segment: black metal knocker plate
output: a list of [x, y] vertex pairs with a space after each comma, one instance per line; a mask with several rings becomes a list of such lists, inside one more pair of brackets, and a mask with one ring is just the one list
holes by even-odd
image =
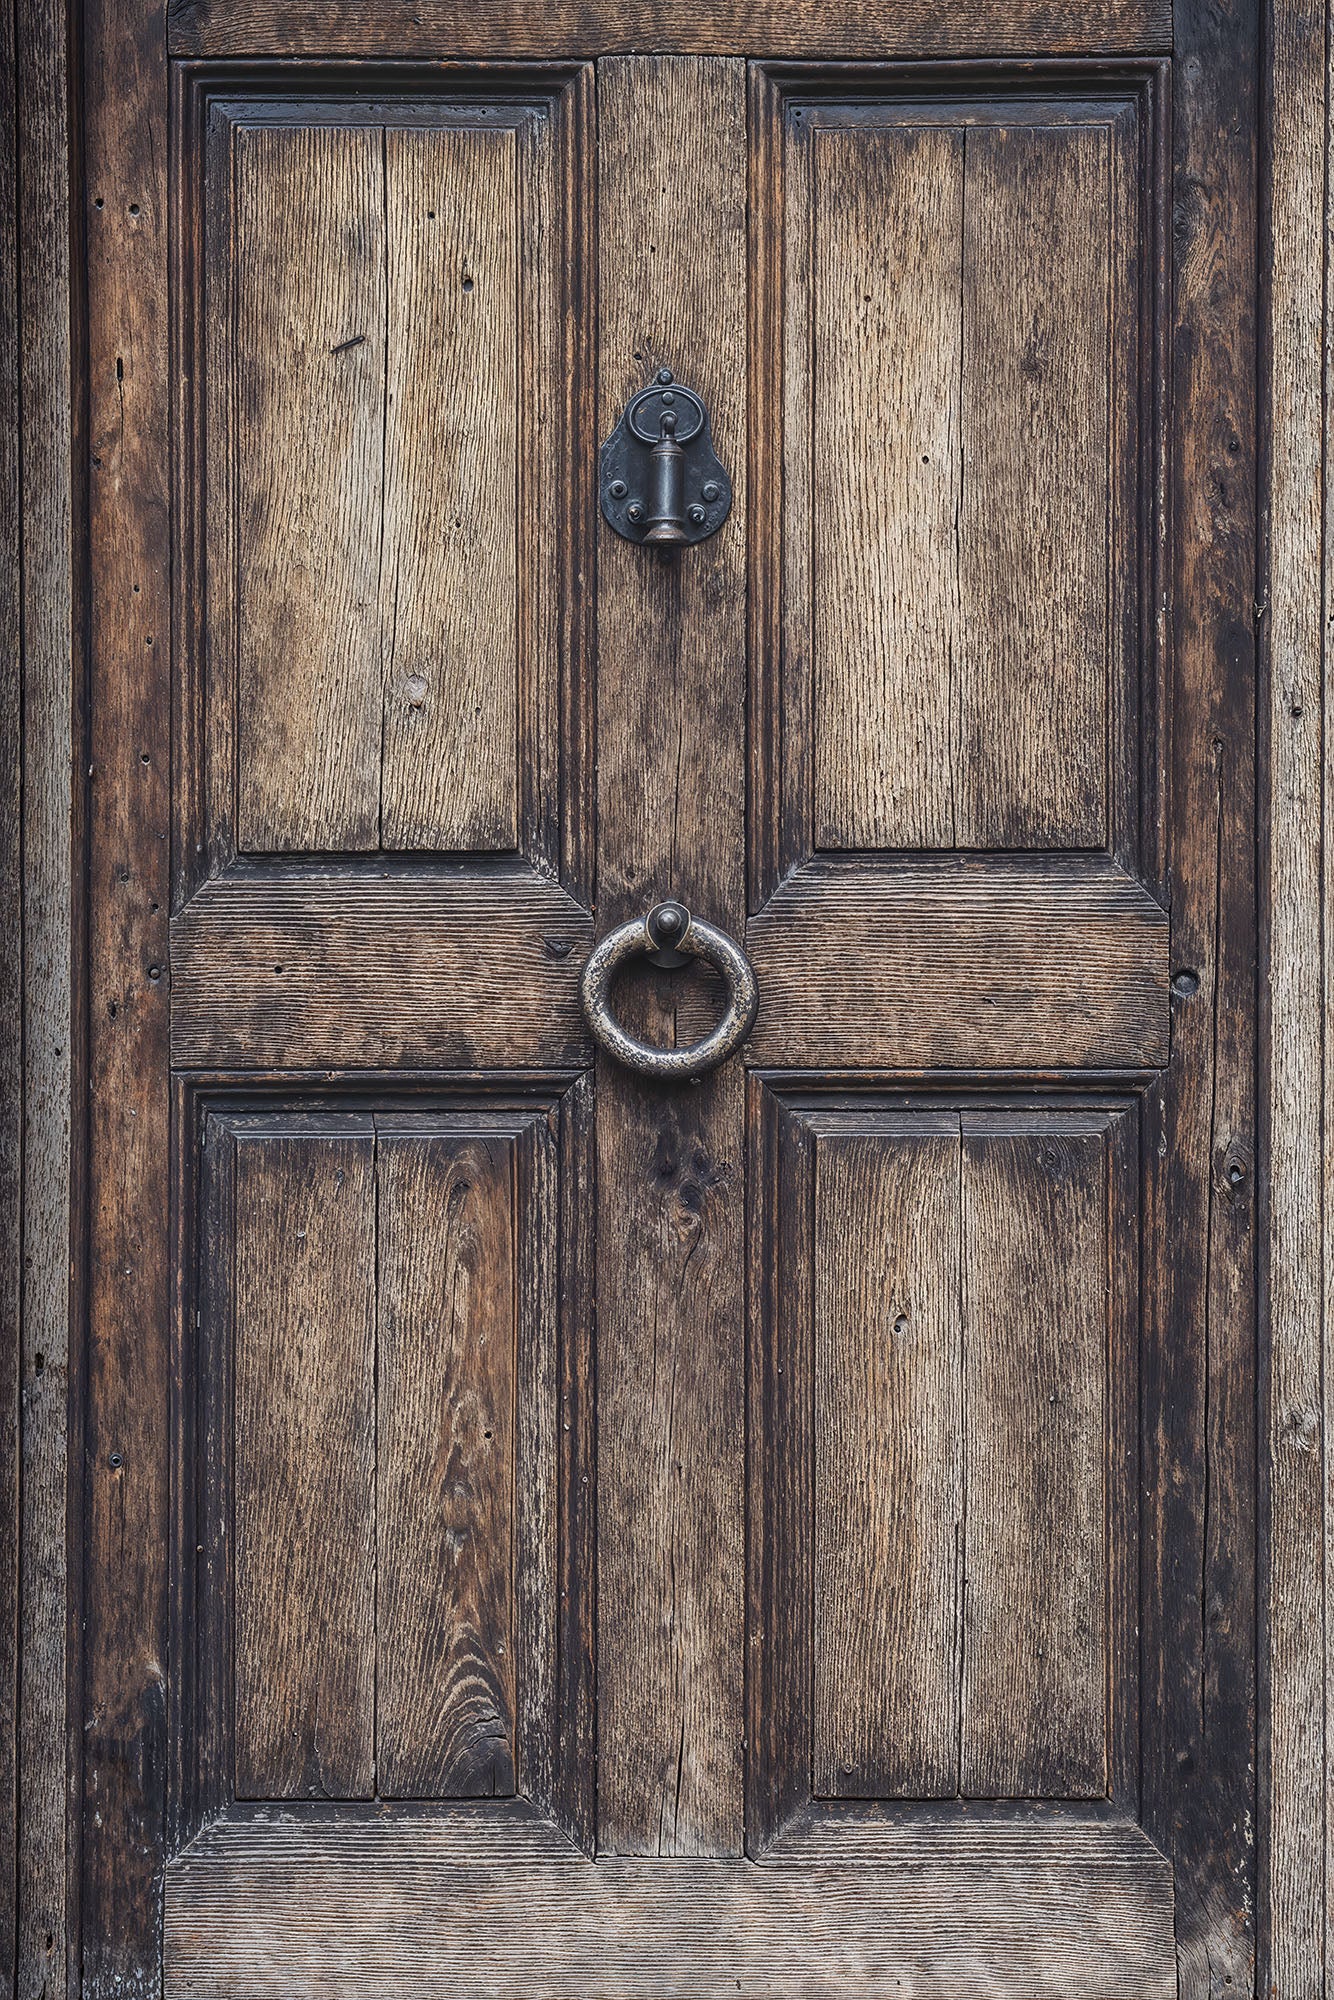
[[700, 396], [676, 381], [670, 370], [661, 369], [652, 384], [635, 394], [601, 451], [600, 506], [610, 525], [626, 539], [664, 549], [698, 543], [716, 533], [728, 516], [732, 498], [731, 481], [713, 449], [709, 414]]

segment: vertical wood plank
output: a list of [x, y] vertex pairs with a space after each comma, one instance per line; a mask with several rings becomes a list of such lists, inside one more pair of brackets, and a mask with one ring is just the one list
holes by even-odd
[[288, 126], [237, 130], [235, 141], [237, 312], [236, 342], [238, 651], [238, 845], [244, 850], [362, 850], [378, 844], [382, 697], [380, 646], [385, 428], [385, 318], [384, 135], [376, 128]]
[[834, 848], [947, 847], [954, 844], [955, 679], [960, 620], [957, 544], [960, 486], [961, 279], [964, 134], [959, 128], [916, 129], [903, 125], [814, 132], [815, 257], [814, 374], [814, 763], [816, 844]]
[[235, 1674], [237, 1794], [242, 1797], [366, 1797], [374, 1791], [375, 1455], [374, 1363], [376, 1226], [373, 1134], [363, 1119], [358, 1128], [280, 1136], [243, 1134], [237, 1140], [235, 1200]]
[[67, 34], [66, 9], [34, 0], [17, 8], [18, 222], [22, 251], [20, 313], [23, 731], [23, 1257], [19, 1647], [22, 1661], [19, 1755], [17, 1997], [26, 2000], [65, 1990], [70, 1939], [68, 1808], [70, 1571], [68, 1556], [71, 1267], [73, 992], [72, 752], [73, 687], [72, 448]]
[[158, 1991], [166, 1742], [169, 1330], [170, 1125], [167, 962], [171, 684], [167, 86], [164, 9], [92, 0], [79, 20], [82, 74], [97, 81], [84, 97], [76, 239], [85, 245], [86, 431], [75, 430], [76, 450], [86, 468], [88, 698], [86, 832], [88, 854], [103, 860], [87, 870], [87, 980], [80, 1004], [87, 1022], [87, 1338], [78, 1502], [83, 1532], [78, 1739], [83, 1814], [79, 1855], [80, 1975], [86, 2000], [117, 2000]]
[[1142, 1614], [1142, 1824], [1174, 1867], [1181, 2000], [1254, 1989], [1256, 1894], [1256, 1249], [1256, 608], [1263, 595], [1256, 568], [1258, 132], [1262, 13], [1258, 0], [1176, 0], [1171, 91], [1159, 143], [1170, 158], [1171, 205], [1159, 221], [1171, 290], [1171, 540], [1164, 596], [1171, 604], [1164, 739], [1173, 967], [1191, 970], [1199, 984], [1173, 999], [1172, 1068], [1145, 1097], [1146, 1235], [1156, 1252], [1145, 1263], [1144, 1463], [1157, 1471], [1145, 1494]]
[[957, 1116], [922, 1113], [871, 1135], [821, 1139], [816, 1152], [815, 1291], [815, 1583], [813, 1780], [818, 1797], [953, 1796], [959, 1780], [958, 1588], [962, 1513], [962, 1356], [959, 1299], [960, 1136]]
[[378, 1367], [378, 1767], [380, 1793], [392, 1797], [506, 1796], [516, 1790], [513, 1572], [516, 1339], [513, 1142], [496, 1136], [383, 1133], [378, 1144], [380, 1240]]
[[[689, 1092], [657, 1092], [604, 1064], [598, 1082], [599, 1280], [599, 1810], [601, 1846], [618, 1852], [735, 1853], [742, 1847], [744, 1079], [734, 1063]], [[714, 439], [735, 483], [733, 510], [723, 531], [679, 562], [659, 563], [604, 529], [600, 545], [598, 643], [599, 918], [604, 928], [670, 893], [739, 936], [743, 920], [746, 173], [744, 65], [647, 56], [599, 64], [600, 428], [607, 435], [629, 396], [665, 365], [704, 397], [714, 416]], [[649, 1037], [672, 1040], [680, 981], [633, 980], [625, 1014]]]
[[515, 131], [460, 129], [389, 129], [385, 134], [388, 294], [384, 547], [381, 592], [384, 669], [383, 845], [393, 848], [512, 849], [518, 837], [517, 760], [518, 239]]
[[1324, 1990], [1331, 1921], [1331, 1699], [1327, 1608], [1331, 1603], [1328, 1447], [1331, 1386], [1327, 1235], [1331, 1171], [1327, 995], [1331, 992], [1326, 898], [1330, 869], [1325, 792], [1330, 776], [1324, 618], [1332, 581], [1325, 499], [1331, 320], [1327, 294], [1329, 238], [1327, 60], [1329, 9], [1312, 3], [1272, 7], [1272, 71], [1267, 90], [1272, 162], [1272, 285], [1261, 411], [1270, 431], [1268, 697], [1269, 805], [1267, 977], [1262, 989], [1269, 1195], [1264, 1244], [1269, 1313], [1268, 1378], [1263, 1391], [1266, 1503], [1261, 1545], [1268, 1548], [1262, 1644], [1269, 1725], [1262, 1733], [1261, 1796], [1270, 1800], [1269, 1855], [1260, 1914], [1263, 1956], [1258, 1989], [1284, 2000]]
[[1108, 1210], [1105, 1131], [1072, 1129], [1069, 1117], [1018, 1131], [1000, 1115], [964, 1114], [963, 1127], [964, 1384], [967, 1413], [961, 1779], [964, 1794], [987, 1797], [1083, 1797], [1104, 1794], [1107, 1782], [1107, 1524]]
[[965, 847], [1099, 846], [1107, 835], [1108, 638], [1110, 138], [1104, 129], [970, 128], [966, 137], [963, 240], [963, 470], [960, 560], [964, 629], [957, 685], [959, 699], [957, 841]]
[[[18, 1836], [19, 1777], [20, 1473], [22, 1445], [22, 1226], [24, 1082], [22, 1023], [25, 1000], [21, 949], [9, 949], [0, 968], [0, 1866], [5, 1884], [0, 1926], [0, 1977], [12, 1987], [17, 1963], [17, 1916], [14, 1891]], [[4, 552], [0, 557], [0, 929], [8, 940], [21, 939], [23, 920], [22, 656], [23, 606], [21, 503], [21, 354], [18, 219], [12, 193], [0, 221], [0, 535]], [[0, 155], [12, 190], [18, 159], [17, 19], [12, 9], [0, 26]]]

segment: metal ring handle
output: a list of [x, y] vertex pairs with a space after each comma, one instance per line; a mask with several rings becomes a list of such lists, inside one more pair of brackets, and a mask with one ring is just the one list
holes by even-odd
[[[726, 933], [700, 919], [693, 918], [679, 903], [662, 903], [643, 917], [624, 923], [601, 940], [585, 964], [580, 985], [583, 1008], [590, 1031], [601, 1047], [626, 1067], [647, 1078], [669, 1081], [689, 1081], [713, 1069], [740, 1047], [750, 1032], [758, 1012], [759, 992], [755, 972], [744, 950]], [[702, 1040], [686, 1048], [664, 1049], [641, 1041], [627, 1033], [616, 1020], [608, 1004], [611, 983], [620, 968], [639, 955], [672, 964], [694, 956], [712, 965], [722, 976], [728, 988], [727, 1006], [717, 1026]]]

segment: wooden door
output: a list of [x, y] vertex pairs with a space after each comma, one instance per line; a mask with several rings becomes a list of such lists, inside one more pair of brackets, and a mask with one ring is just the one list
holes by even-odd
[[[184, 4], [169, 33], [103, 0], [87, 14], [91, 1085], [81, 1873], [84, 1990], [114, 1996], [678, 1996], [986, 1993], [1152, 2000], [1253, 1987], [1254, 19], [1248, 5], [745, 7], [309, 4]], [[696, 1081], [655, 1082], [596, 1048], [580, 1000], [594, 943], [668, 896], [744, 945], [759, 984], [759, 1020], [738, 1054]], [[662, 368], [704, 399], [734, 498], [719, 532], [662, 558], [599, 518], [598, 444]], [[611, 996], [626, 1027], [662, 1047], [694, 1044], [720, 1010], [716, 980], [637, 962]]]

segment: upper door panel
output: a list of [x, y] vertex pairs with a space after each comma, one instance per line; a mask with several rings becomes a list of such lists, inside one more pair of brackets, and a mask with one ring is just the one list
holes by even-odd
[[525, 90], [512, 74], [493, 88], [478, 80], [445, 99], [397, 89], [385, 100], [300, 87], [255, 88], [218, 76], [187, 91], [186, 116], [197, 128], [192, 189], [203, 253], [189, 273], [187, 330], [200, 380], [197, 570], [206, 588], [188, 593], [196, 650], [200, 844], [215, 870], [237, 853], [516, 852], [577, 871], [584, 835], [573, 805], [561, 827], [562, 767], [579, 763], [578, 621], [585, 513], [571, 486], [582, 380], [573, 353], [584, 327], [562, 181], [579, 99], [574, 72]]
[[1150, 325], [1154, 178], [1146, 128], [1151, 76], [1089, 70], [1044, 78], [994, 75], [970, 89], [908, 73], [834, 72], [819, 80], [761, 71], [754, 109], [766, 206], [755, 217], [761, 327], [756, 404], [773, 436], [759, 436], [755, 494], [771, 496], [752, 574], [756, 625], [754, 669], [778, 723], [758, 757], [770, 790], [760, 832], [775, 877], [819, 850], [1095, 850], [1132, 865], [1139, 858], [1141, 696], [1152, 684], [1151, 566], [1156, 543]]

